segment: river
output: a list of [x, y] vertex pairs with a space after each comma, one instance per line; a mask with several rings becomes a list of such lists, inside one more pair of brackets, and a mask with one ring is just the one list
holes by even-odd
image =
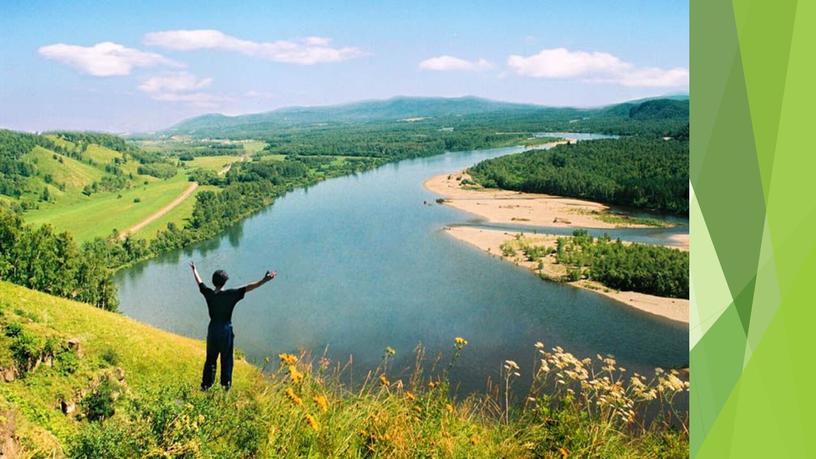
[[[434, 202], [437, 197], [422, 186], [428, 177], [464, 168], [486, 159], [521, 151], [518, 147], [452, 153], [390, 164], [361, 174], [332, 179], [282, 196], [270, 207], [226, 231], [221, 237], [141, 263], [116, 275], [123, 314], [181, 335], [204, 339], [208, 321], [206, 307], [187, 265], [194, 259], [206, 281], [214, 269], [226, 269], [232, 286], [260, 278], [267, 269], [277, 270], [278, 278], [247, 296], [237, 307], [233, 318], [237, 345], [252, 363], [261, 363], [265, 357], [305, 349], [343, 363], [352, 355], [355, 382], [366, 370], [377, 366], [387, 345], [396, 348], [395, 374], [413, 366], [415, 346], [422, 344], [431, 356], [441, 351], [449, 359], [455, 336], [465, 337], [470, 343], [452, 374], [462, 393], [484, 389], [488, 378], [495, 380], [503, 360], [512, 359], [521, 364], [523, 376], [528, 378], [536, 340], [550, 347], [559, 345], [580, 357], [611, 353], [628, 369], [650, 374], [654, 366], [671, 367], [688, 365], [688, 326], [643, 313], [592, 292], [538, 279], [531, 271], [496, 259], [445, 234], [444, 226], [460, 224], [484, 224], [471, 216]], [[648, 242], [663, 240], [678, 228], [621, 232]]]

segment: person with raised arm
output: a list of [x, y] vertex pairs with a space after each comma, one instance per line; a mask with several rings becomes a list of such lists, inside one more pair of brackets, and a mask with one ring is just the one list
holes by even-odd
[[210, 320], [208, 328], [206, 344], [206, 357], [202, 375], [201, 390], [207, 390], [214, 384], [218, 357], [220, 356], [221, 364], [220, 384], [225, 390], [229, 390], [232, 382], [234, 335], [231, 320], [235, 305], [249, 292], [275, 278], [277, 272], [267, 271], [261, 280], [255, 281], [234, 289], [223, 289], [229, 277], [226, 272], [222, 270], [215, 271], [212, 276], [213, 289], [205, 285], [194, 263], [191, 260], [190, 265], [196, 282], [207, 304]]

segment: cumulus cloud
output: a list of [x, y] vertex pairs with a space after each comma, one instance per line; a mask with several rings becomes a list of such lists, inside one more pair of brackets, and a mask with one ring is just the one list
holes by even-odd
[[83, 73], [98, 76], [114, 76], [129, 75], [135, 67], [150, 67], [161, 66], [182, 67], [183, 65], [159, 54], [128, 48], [120, 44], [112, 42], [102, 42], [88, 47], [58, 43], [40, 47], [37, 52], [44, 57], [68, 65]]
[[331, 47], [331, 40], [327, 38], [314, 36], [299, 40], [280, 40], [269, 42], [257, 42], [238, 38], [224, 33], [218, 30], [206, 29], [176, 30], [149, 33], [144, 36], [144, 44], [180, 51], [188, 51], [206, 49], [211, 49], [236, 52], [250, 56], [262, 58], [278, 62], [305, 65], [342, 61], [365, 55], [360, 49], [353, 47]]
[[214, 107], [227, 99], [221, 96], [199, 91], [210, 86], [213, 78], [199, 78], [187, 72], [176, 72], [152, 77], [143, 81], [137, 88], [146, 93], [155, 100], [171, 102], [185, 102], [202, 107]]
[[508, 57], [507, 64], [509, 68], [519, 75], [538, 78], [560, 79], [579, 78], [588, 82], [606, 83], [634, 87], [680, 87], [688, 85], [689, 72], [686, 68], [663, 69], [654, 67], [638, 67], [611, 54], [602, 52], [571, 51], [564, 48], [545, 49], [536, 54], [529, 56], [512, 55]]
[[443, 71], [473, 71], [484, 70], [492, 68], [492, 64], [486, 60], [481, 58], [475, 61], [471, 61], [447, 55], [433, 57], [419, 62], [419, 68], [424, 70]]

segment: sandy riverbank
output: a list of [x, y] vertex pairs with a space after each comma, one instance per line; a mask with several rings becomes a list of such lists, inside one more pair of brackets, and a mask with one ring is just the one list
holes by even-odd
[[[599, 203], [583, 200], [549, 195], [518, 192], [506, 190], [482, 188], [476, 185], [462, 185], [462, 181], [470, 180], [470, 176], [463, 172], [453, 172], [432, 177], [424, 183], [426, 188], [445, 197], [445, 204], [482, 217], [493, 223], [527, 224], [542, 226], [554, 226], [596, 228], [615, 228], [621, 225], [600, 220], [595, 214], [609, 211], [609, 207]], [[637, 227], [640, 225], [624, 225], [628, 227]]]
[[[514, 256], [504, 256], [500, 247], [502, 243], [514, 238], [517, 233], [468, 227], [452, 227], [445, 230], [450, 235], [498, 257], [540, 273], [545, 277], [557, 279], [562, 277], [566, 272], [564, 267], [555, 263], [554, 257], [550, 255], [544, 258], [539, 269], [539, 262], [527, 261], [523, 254], [518, 254]], [[683, 299], [667, 298], [635, 292], [616, 291], [605, 287], [597, 282], [583, 280], [568, 283], [574, 287], [589, 289], [632, 307], [653, 314], [684, 323], [689, 323], [689, 300]], [[554, 246], [558, 236], [548, 235], [535, 235], [525, 234], [525, 238], [537, 245]]]
[[[603, 221], [600, 216], [609, 212], [611, 208], [603, 204], [585, 200], [542, 194], [528, 193], [497, 189], [483, 188], [477, 185], [462, 185], [463, 181], [470, 180], [470, 176], [462, 171], [432, 177], [424, 182], [424, 186], [429, 190], [444, 197], [444, 204], [478, 216], [492, 223], [517, 224], [544, 226], [606, 229], [617, 228], [647, 228], [647, 225]], [[672, 247], [688, 250], [689, 244], [688, 234], [672, 236]]]

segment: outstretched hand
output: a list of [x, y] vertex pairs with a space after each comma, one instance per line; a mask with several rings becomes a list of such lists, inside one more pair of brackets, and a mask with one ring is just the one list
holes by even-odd
[[271, 280], [275, 278], [277, 274], [275, 271], [266, 271], [265, 275], [264, 276], [264, 280], [267, 281]]
[[195, 270], [196, 268], [196, 267], [195, 263], [191, 260], [189, 263], [189, 265], [191, 268], [191, 269]]

